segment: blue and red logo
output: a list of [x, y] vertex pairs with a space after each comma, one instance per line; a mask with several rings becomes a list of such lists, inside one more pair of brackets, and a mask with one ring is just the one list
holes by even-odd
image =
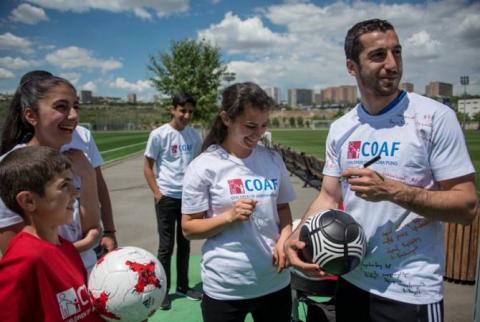
[[174, 154], [178, 153], [179, 151], [185, 153], [189, 153], [193, 151], [193, 145], [191, 144], [172, 144], [170, 148], [171, 149], [171, 153]]
[[347, 159], [357, 159], [361, 157], [370, 157], [379, 155], [386, 157], [394, 157], [399, 150], [400, 142], [395, 141], [391, 142], [386, 141], [380, 142], [375, 141], [371, 142], [365, 141], [348, 141]]
[[251, 179], [243, 179], [237, 178], [233, 179], [227, 180], [230, 192], [230, 194], [244, 194], [250, 192], [273, 191], [277, 190], [278, 184], [278, 179], [259, 178]]

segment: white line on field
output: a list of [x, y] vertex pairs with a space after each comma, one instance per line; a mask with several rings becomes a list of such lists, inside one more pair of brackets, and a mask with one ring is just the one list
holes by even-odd
[[146, 143], [144, 142], [139, 142], [141, 143], [137, 143], [129, 145], [116, 148], [108, 150], [102, 151], [101, 154], [104, 154], [120, 150], [134, 146], [140, 145], [144, 145]]

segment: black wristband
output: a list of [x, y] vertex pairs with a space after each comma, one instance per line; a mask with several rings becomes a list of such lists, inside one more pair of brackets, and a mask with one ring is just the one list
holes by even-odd
[[103, 230], [103, 235], [112, 235], [116, 233], [116, 230]]

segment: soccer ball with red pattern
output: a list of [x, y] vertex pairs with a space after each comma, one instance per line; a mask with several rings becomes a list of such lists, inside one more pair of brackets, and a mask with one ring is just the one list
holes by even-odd
[[138, 247], [122, 247], [108, 253], [97, 261], [89, 277], [88, 286], [91, 300], [97, 312], [107, 321], [120, 321], [139, 322], [148, 318], [161, 304], [165, 297], [167, 284], [165, 271], [159, 261], [150, 253]]

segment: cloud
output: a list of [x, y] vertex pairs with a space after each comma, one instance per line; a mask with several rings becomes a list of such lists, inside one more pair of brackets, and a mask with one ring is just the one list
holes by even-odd
[[432, 39], [429, 33], [423, 30], [412, 35], [404, 42], [405, 46], [404, 50], [413, 58], [428, 58], [430, 59], [439, 57], [440, 54], [439, 49], [441, 45], [440, 41]]
[[81, 77], [81, 75], [80, 73], [72, 72], [68, 72], [66, 73], [60, 73], [59, 76], [63, 78], [68, 80], [69, 81], [76, 87]]
[[101, 10], [118, 13], [123, 12], [133, 12], [138, 18], [150, 20], [152, 17], [149, 11], [154, 11], [158, 17], [162, 17], [177, 13], [186, 12], [189, 8], [189, 0], [167, 0], [163, 1], [153, 0], [144, 0], [140, 1], [134, 0], [124, 0], [120, 1], [104, 0], [89, 0], [85, 1], [71, 0], [65, 0], [61, 1], [55, 0], [31, 0], [29, 1], [42, 7], [62, 11], [85, 12], [91, 10]]
[[81, 86], [81, 89], [84, 90], [88, 90], [94, 92], [97, 90], [97, 86], [94, 81], [90, 81]]
[[31, 5], [27, 3], [23, 3], [16, 8], [11, 13], [9, 17], [10, 21], [19, 22], [32, 25], [36, 24], [42, 21], [48, 21], [48, 17], [43, 9]]
[[152, 90], [154, 88], [149, 80], [138, 80], [137, 82], [133, 83], [129, 82], [122, 77], [117, 77], [114, 82], [110, 82], [110, 87], [115, 88], [126, 90], [133, 92], [140, 93]]
[[233, 54], [238, 53], [264, 53], [278, 46], [288, 45], [293, 40], [286, 36], [275, 33], [264, 26], [262, 20], [258, 17], [248, 18], [242, 21], [239, 17], [230, 12], [228, 12], [220, 23], [211, 26], [207, 29], [198, 32], [198, 38], [206, 40], [215, 44], [228, 52]]
[[7, 56], [3, 57], [0, 57], [0, 66], [5, 67], [7, 67], [11, 69], [26, 69], [40, 64], [38, 62], [30, 60], [25, 60], [19, 57], [14, 57]]
[[26, 53], [30, 53], [34, 51], [31, 49], [32, 43], [28, 40], [24, 38], [16, 36], [8, 32], [7, 33], [1, 34], [0, 37], [0, 50], [17, 50]]
[[[339, 85], [355, 84], [355, 80], [346, 72], [343, 46], [345, 37], [349, 28], [359, 21], [375, 18], [387, 19], [394, 25], [403, 47], [404, 73], [403, 81], [414, 82], [416, 92], [423, 93], [425, 85], [434, 79], [454, 84], [457, 92], [461, 89], [458, 83], [458, 75], [470, 73], [472, 79], [480, 77], [471, 75], [480, 74], [480, 65], [478, 61], [478, 48], [480, 48], [480, 2], [465, 3], [461, 1], [442, 0], [419, 3], [402, 3], [354, 1], [338, 1], [326, 5], [314, 4], [308, 1], [290, 1], [280, 4], [254, 8], [255, 17], [241, 18], [234, 13], [228, 13], [218, 22], [205, 29], [198, 32], [197, 37], [214, 41], [221, 49], [225, 56], [229, 69], [237, 74], [237, 81], [253, 80], [259, 83], [282, 88], [285, 94], [287, 88], [322, 88]], [[469, 90], [480, 92], [480, 87], [471, 85]]]
[[10, 79], [15, 77], [15, 75], [10, 71], [6, 69], [2, 68], [0, 68], [0, 79]]
[[112, 59], [108, 59], [104, 60], [93, 57], [92, 52], [86, 49], [73, 46], [63, 48], [51, 53], [46, 56], [46, 60], [51, 64], [59, 67], [63, 69], [70, 69], [83, 67], [91, 70], [95, 69], [99, 69], [103, 72], [109, 71], [123, 67], [123, 64], [119, 61]]

